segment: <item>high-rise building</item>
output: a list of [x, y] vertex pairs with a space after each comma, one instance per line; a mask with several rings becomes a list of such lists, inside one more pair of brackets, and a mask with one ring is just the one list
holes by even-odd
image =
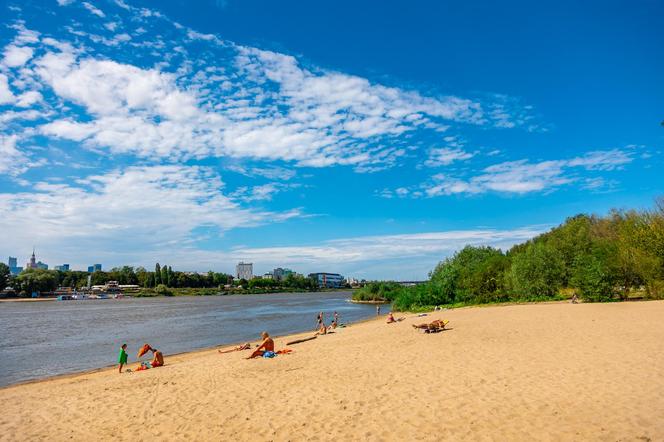
[[93, 273], [94, 271], [94, 266], [88, 266], [87, 270], [89, 274], [90, 273]]
[[280, 281], [284, 280], [287, 276], [294, 273], [291, 269], [285, 268], [275, 268], [272, 273], [274, 281], [275, 280]]
[[312, 273], [308, 275], [309, 278], [314, 279], [317, 283], [319, 287], [334, 288], [339, 288], [343, 286], [345, 281], [343, 276], [339, 274], [333, 273], [322, 273]]
[[253, 278], [253, 263], [249, 263], [239, 262], [236, 267], [236, 275], [238, 279], [242, 279], [249, 280]]
[[40, 261], [36, 261], [35, 251], [33, 247], [33, 252], [31, 256], [30, 261], [26, 264], [26, 268], [29, 269], [42, 269], [46, 270], [48, 269], [48, 265], [47, 264]]
[[27, 264], [26, 262], [26, 269], [33, 269], [37, 268], [36, 258], [35, 255], [35, 251], [33, 247], [33, 252], [31, 256], [30, 260]]
[[70, 265], [68, 264], [63, 264], [59, 266], [55, 266], [55, 270], [57, 270], [65, 272], [70, 270]]
[[8, 266], [12, 275], [18, 275], [24, 269], [21, 267], [17, 266], [17, 258], [15, 257], [9, 257], [8, 262]]
[[94, 264], [94, 271], [102, 271], [102, 264]]

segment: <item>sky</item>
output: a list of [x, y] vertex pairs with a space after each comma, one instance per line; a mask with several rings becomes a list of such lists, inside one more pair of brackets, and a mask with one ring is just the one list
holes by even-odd
[[285, 266], [302, 273], [325, 271], [362, 279], [421, 280], [440, 261], [467, 244], [509, 248], [549, 229], [578, 213], [606, 214], [611, 208], [647, 209], [664, 190], [664, 27], [664, 3], [657, 1], [397, 1], [137, 0], [2, 0], [0, 14], [0, 256], [27, 261], [34, 245], [38, 258], [52, 266], [68, 263], [78, 270], [99, 262], [106, 268], [123, 265], [153, 267], [156, 261], [179, 270], [233, 272], [237, 261], [254, 262], [254, 274]]

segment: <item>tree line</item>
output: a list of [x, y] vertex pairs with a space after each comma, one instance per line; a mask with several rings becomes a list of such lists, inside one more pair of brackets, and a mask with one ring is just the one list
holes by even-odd
[[575, 294], [588, 302], [623, 300], [632, 296], [656, 299], [664, 299], [664, 198], [659, 198], [651, 210], [612, 210], [607, 216], [579, 215], [569, 218], [561, 225], [524, 243], [516, 245], [506, 252], [490, 247], [467, 246], [441, 262], [429, 273], [429, 282], [413, 287], [402, 287], [395, 283], [372, 283], [359, 290], [353, 297], [358, 300], [384, 299], [393, 302], [394, 309], [409, 310], [425, 306], [562, 299]]
[[8, 267], [0, 262], [0, 291], [9, 285], [18, 293], [28, 295], [34, 292], [49, 292], [61, 287], [69, 287], [79, 289], [87, 286], [89, 275], [91, 285], [102, 285], [110, 281], [116, 281], [121, 285], [137, 285], [143, 288], [151, 289], [161, 285], [170, 288], [218, 288], [233, 282], [233, 277], [227, 274], [209, 271], [208, 273], [200, 273], [173, 271], [171, 266], [156, 264], [154, 271], [149, 271], [142, 267], [125, 266], [114, 268], [109, 271], [97, 271], [90, 273], [83, 271], [67, 271], [36, 269], [26, 269], [16, 276], [10, 275]]

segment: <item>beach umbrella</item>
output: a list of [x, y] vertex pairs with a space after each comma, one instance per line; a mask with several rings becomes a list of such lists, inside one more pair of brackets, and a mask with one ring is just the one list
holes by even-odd
[[139, 358], [152, 349], [149, 344], [144, 344], [140, 349], [138, 353], [138, 356]]

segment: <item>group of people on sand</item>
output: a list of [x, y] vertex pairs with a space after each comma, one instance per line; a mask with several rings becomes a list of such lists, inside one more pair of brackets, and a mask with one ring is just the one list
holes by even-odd
[[[144, 360], [135, 371], [140, 371], [149, 369], [159, 367], [164, 365], [164, 360], [162, 352], [157, 349], [152, 347], [148, 344], [144, 344], [138, 352], [138, 358], [139, 358], [148, 352], [152, 352], [153, 356], [152, 360], [148, 362]], [[118, 358], [119, 369], [119, 373], [122, 373], [123, 367], [128, 364], [127, 344], [125, 342], [121, 347]], [[127, 371], [131, 371], [128, 368]]]
[[316, 335], [326, 334], [330, 331], [337, 328], [339, 324], [339, 315], [337, 311], [334, 311], [332, 321], [328, 327], [325, 323], [324, 316], [322, 310], [317, 316], [317, 325], [316, 329], [317, 331]]

